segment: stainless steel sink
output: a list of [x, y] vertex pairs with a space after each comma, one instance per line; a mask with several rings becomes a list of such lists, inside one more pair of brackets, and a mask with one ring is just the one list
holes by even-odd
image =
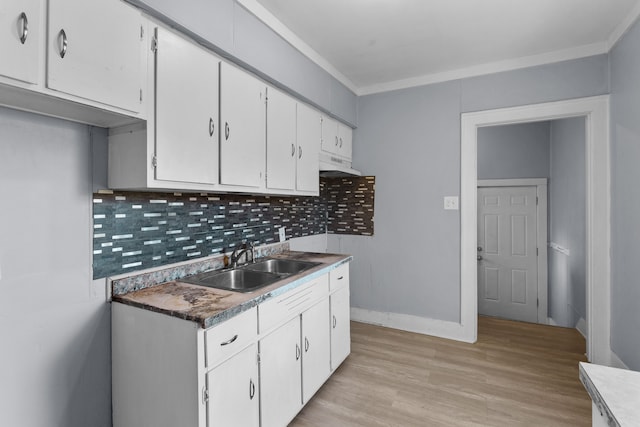
[[316, 266], [321, 263], [304, 261], [283, 259], [268, 259], [270, 260], [261, 261], [244, 266], [243, 269], [256, 271], [273, 273], [281, 275], [291, 275], [296, 274]]
[[282, 276], [264, 271], [258, 271], [246, 269], [233, 269], [235, 270], [217, 271], [203, 273], [182, 279], [181, 281], [198, 285], [240, 292], [250, 292], [273, 283], [283, 278]]

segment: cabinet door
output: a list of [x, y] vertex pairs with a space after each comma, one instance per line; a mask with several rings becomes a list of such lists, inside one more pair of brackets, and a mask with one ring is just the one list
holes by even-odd
[[296, 182], [296, 157], [298, 150], [296, 146], [296, 103], [294, 99], [270, 87], [268, 91], [267, 116], [267, 188], [276, 189], [294, 190]]
[[331, 371], [335, 370], [344, 360], [350, 354], [350, 319], [349, 286], [342, 288], [330, 296], [331, 316]]
[[326, 298], [309, 309], [302, 314], [302, 342], [303, 352], [302, 365], [303, 403], [306, 403], [315, 393], [330, 375], [330, 360], [329, 299]]
[[207, 385], [209, 392], [209, 399], [207, 405], [207, 412], [208, 426], [259, 426], [259, 396], [258, 377], [257, 344], [253, 344], [214, 369], [207, 374]]
[[297, 134], [296, 138], [298, 147], [296, 181], [296, 189], [300, 191], [311, 192], [318, 194], [319, 190], [319, 160], [318, 155], [320, 150], [321, 128], [320, 114], [311, 108], [299, 103], [297, 106]]
[[155, 75], [156, 80], [155, 121], [156, 179], [163, 180], [210, 184], [218, 183], [218, 113], [219, 61], [217, 57], [200, 47], [163, 28], [156, 28], [157, 43]]
[[300, 346], [300, 317], [297, 316], [267, 336], [260, 340], [260, 385], [261, 407], [261, 427], [281, 427], [287, 425], [302, 407], [301, 384], [301, 364], [302, 350]]
[[352, 141], [353, 129], [341, 123], [338, 123], [338, 154], [342, 157], [351, 160], [352, 156]]
[[338, 155], [338, 146], [339, 142], [338, 137], [338, 125], [337, 121], [327, 116], [323, 116], [321, 126], [322, 134], [321, 149], [326, 152]]
[[220, 180], [222, 184], [252, 187], [263, 187], [265, 161], [266, 113], [265, 94], [266, 86], [256, 78], [222, 61], [220, 70], [221, 88], [220, 98], [221, 124], [220, 159]]
[[0, 48], [3, 58], [0, 62], [0, 75], [29, 83], [36, 83], [38, 75], [40, 56], [41, 31], [42, 27], [42, 0], [3, 0], [0, 4]]
[[49, 0], [49, 18], [47, 48], [48, 52], [47, 86], [52, 89], [109, 105], [136, 112], [140, 110], [142, 38], [143, 40], [141, 12], [121, 1], [89, 0]]

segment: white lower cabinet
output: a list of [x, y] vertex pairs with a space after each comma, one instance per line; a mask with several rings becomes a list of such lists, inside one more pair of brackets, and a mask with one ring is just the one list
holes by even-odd
[[289, 423], [313, 396], [350, 351], [348, 263], [327, 274], [317, 277], [211, 328], [203, 330], [197, 323], [116, 302], [112, 303], [112, 365], [113, 427], [196, 427], [239, 426], [283, 427]]
[[300, 346], [300, 321], [299, 316], [292, 319], [271, 333], [260, 340], [260, 371], [261, 427], [281, 427], [287, 425], [302, 407], [301, 387], [302, 373], [300, 362], [302, 350]]
[[331, 325], [331, 371], [335, 370], [346, 358], [350, 352], [350, 303], [349, 286], [342, 288], [331, 294], [330, 299]]
[[218, 426], [239, 426], [248, 427], [260, 425], [259, 410], [258, 359], [257, 344], [254, 343], [239, 353], [218, 366], [208, 373], [206, 382], [208, 391], [207, 412], [207, 426], [211, 427]]

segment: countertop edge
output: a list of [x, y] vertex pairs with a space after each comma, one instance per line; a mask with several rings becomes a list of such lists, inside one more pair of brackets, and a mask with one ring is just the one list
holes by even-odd
[[342, 256], [343, 258], [335, 262], [324, 266], [317, 270], [304, 275], [288, 283], [286, 283], [268, 292], [257, 295], [255, 297], [214, 314], [214, 315], [204, 318], [192, 315], [184, 312], [174, 311], [132, 300], [126, 298], [126, 294], [118, 295], [113, 295], [112, 302], [119, 303], [189, 321], [196, 323], [203, 329], [208, 329], [234, 317], [252, 308], [265, 301], [296, 288], [310, 281], [329, 273], [331, 271], [353, 260], [353, 256], [349, 255], [333, 254], [328, 255]]
[[579, 378], [584, 386], [592, 401], [598, 408], [601, 414], [602, 415], [607, 417], [607, 424], [612, 427], [620, 427], [620, 424], [611, 410], [603, 398], [598, 391], [596, 386], [593, 383], [585, 367], [590, 364], [583, 362], [579, 362]]

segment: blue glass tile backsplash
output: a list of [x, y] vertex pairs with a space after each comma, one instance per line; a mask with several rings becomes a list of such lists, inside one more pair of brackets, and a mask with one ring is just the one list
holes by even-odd
[[[93, 195], [93, 279], [106, 277], [222, 253], [224, 249], [228, 254], [245, 240], [258, 245], [278, 242], [278, 228], [285, 227], [287, 239], [328, 232], [371, 235], [373, 231], [373, 182], [370, 177], [356, 178], [321, 178], [320, 197], [255, 196], [231, 194], [214, 194], [123, 192], [97, 193]], [[344, 184], [344, 195], [339, 191]], [[328, 215], [331, 225], [328, 230]]]

